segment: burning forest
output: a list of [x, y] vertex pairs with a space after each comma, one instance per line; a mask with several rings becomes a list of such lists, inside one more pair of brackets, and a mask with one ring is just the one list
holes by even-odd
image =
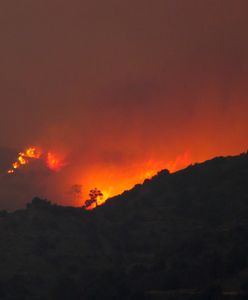
[[[55, 198], [59, 203], [78, 206], [83, 206], [87, 209], [91, 209], [103, 204], [109, 198], [122, 193], [126, 190], [130, 189], [135, 185], [153, 177], [162, 169], [167, 169], [172, 172], [185, 167], [191, 163], [190, 155], [186, 152], [173, 160], [169, 161], [162, 161], [150, 160], [143, 162], [134, 163], [128, 167], [123, 166], [122, 168], [108, 164], [101, 164], [88, 167], [81, 176], [81, 171], [75, 170], [75, 162], [71, 161], [69, 156], [59, 154], [55, 151], [46, 150], [39, 146], [30, 146], [17, 153], [16, 159], [10, 165], [6, 172], [10, 179], [4, 179], [4, 182], [8, 184], [11, 188], [18, 181], [23, 183], [22, 189], [27, 188], [28, 191], [32, 186], [36, 187], [33, 181], [36, 177], [38, 183], [42, 182], [42, 195], [38, 195], [49, 199]], [[26, 192], [22, 192], [24, 197]]]

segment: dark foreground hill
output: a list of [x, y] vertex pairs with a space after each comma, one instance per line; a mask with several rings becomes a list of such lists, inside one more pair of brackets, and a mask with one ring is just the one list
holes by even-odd
[[26, 210], [9, 213], [2, 212], [0, 219], [0, 299], [54, 300], [101, 299], [234, 299], [247, 299], [248, 284], [248, 153], [236, 157], [218, 158], [192, 166], [173, 174], [163, 171], [152, 179], [119, 196], [109, 200], [105, 205], [92, 211], [86, 211], [80, 208], [63, 207], [35, 198]]

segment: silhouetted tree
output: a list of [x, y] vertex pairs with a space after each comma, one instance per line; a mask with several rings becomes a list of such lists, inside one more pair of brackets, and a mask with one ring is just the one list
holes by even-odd
[[103, 194], [99, 189], [95, 188], [91, 190], [90, 191], [89, 195], [90, 199], [86, 200], [84, 206], [86, 208], [87, 208], [93, 205], [94, 203], [96, 207], [98, 205], [97, 201], [98, 199], [102, 199], [103, 195]]

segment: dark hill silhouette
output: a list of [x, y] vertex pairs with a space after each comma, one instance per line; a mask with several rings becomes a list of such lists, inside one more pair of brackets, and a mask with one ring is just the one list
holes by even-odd
[[12, 213], [0, 212], [0, 299], [73, 299], [214, 299], [229, 298], [242, 299], [247, 297], [248, 281], [248, 153], [234, 157], [219, 157], [201, 164], [196, 164], [178, 172], [171, 174], [165, 170], [152, 178], [117, 197], [112, 198], [104, 205], [92, 211], [86, 211], [81, 208], [65, 207], [55, 205], [35, 197], [26, 209]]

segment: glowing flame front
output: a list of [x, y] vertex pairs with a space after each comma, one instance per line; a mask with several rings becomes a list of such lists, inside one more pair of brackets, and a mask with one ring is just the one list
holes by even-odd
[[[96, 201], [90, 202], [92, 201], [87, 202], [86, 209], [92, 209], [103, 204], [110, 198], [122, 193], [123, 191], [131, 189], [135, 184], [142, 184], [146, 179], [150, 179], [155, 176], [156, 176], [158, 172], [164, 169], [168, 170], [172, 173], [184, 168], [191, 164], [192, 160], [190, 153], [186, 151], [180, 155], [176, 156], [174, 160], [163, 161], [159, 161], [151, 159], [130, 167], [125, 171], [118, 169], [109, 170], [102, 168], [97, 168], [92, 171], [92, 173], [88, 174], [88, 178], [94, 178], [94, 183], [101, 191], [102, 195], [96, 197]], [[92, 180], [88, 181], [86, 176], [86, 186], [88, 187], [92, 185]], [[79, 199], [79, 200], [85, 203], [83, 197]], [[81, 204], [78, 201], [77, 204]]]
[[15, 172], [15, 170], [19, 168], [23, 165], [25, 165], [29, 163], [30, 159], [38, 159], [41, 157], [42, 153], [42, 151], [37, 147], [32, 147], [28, 148], [24, 151], [19, 153], [16, 161], [12, 163], [12, 167], [6, 172], [10, 174]]
[[[83, 202], [86, 209], [92, 209], [105, 203], [110, 198], [132, 188], [136, 184], [142, 183], [145, 179], [149, 179], [156, 175], [159, 170], [167, 169], [171, 172], [174, 172], [185, 167], [190, 164], [192, 161], [187, 151], [181, 155], [177, 156], [174, 160], [168, 161], [162, 161], [152, 160], [152, 159], [129, 166], [125, 169], [118, 167], [110, 169], [106, 168], [106, 166], [97, 165], [97, 166], [87, 170], [87, 175], [82, 179], [77, 179], [80, 185], [73, 185], [73, 192], [76, 196], [76, 204], [81, 206]], [[28, 164], [34, 160], [41, 160], [47, 167], [49, 169], [56, 172], [62, 169], [65, 165], [64, 156], [53, 152], [41, 149], [40, 147], [32, 146], [18, 153], [16, 160], [12, 163], [11, 168], [6, 172], [9, 174], [13, 174], [20, 168]], [[82, 194], [81, 186], [86, 186], [86, 190], [91, 188], [93, 183], [95, 185], [101, 189], [99, 190], [96, 188], [90, 191], [88, 200], [84, 200], [86, 195]]]
[[13, 162], [11, 168], [7, 171], [8, 175], [13, 173], [22, 166], [29, 164], [31, 160], [36, 159], [41, 159], [45, 161], [48, 168], [54, 171], [57, 171], [61, 169], [64, 165], [62, 161], [53, 153], [49, 151], [50, 152], [42, 151], [39, 147], [33, 146], [32, 146], [21, 152], [19, 152], [17, 159]]

